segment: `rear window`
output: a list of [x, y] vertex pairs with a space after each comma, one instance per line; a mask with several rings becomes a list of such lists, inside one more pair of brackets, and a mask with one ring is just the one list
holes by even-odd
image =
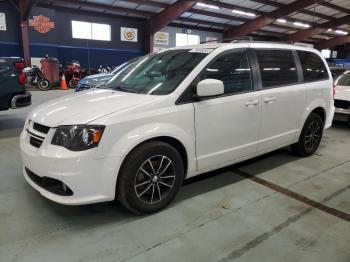
[[337, 82], [337, 85], [342, 86], [350, 86], [350, 72], [348, 72], [346, 73], [341, 76], [340, 77]]
[[256, 50], [257, 57], [259, 64], [261, 75], [262, 84], [263, 88], [268, 88], [275, 87], [283, 85], [288, 85], [293, 84], [298, 82], [298, 77], [294, 59], [292, 51], [288, 50]]
[[305, 83], [306, 82], [315, 81], [319, 81], [329, 79], [328, 73], [325, 65], [321, 58], [316, 54], [311, 52], [303, 51], [297, 51], [297, 52], [299, 56], [302, 68]]

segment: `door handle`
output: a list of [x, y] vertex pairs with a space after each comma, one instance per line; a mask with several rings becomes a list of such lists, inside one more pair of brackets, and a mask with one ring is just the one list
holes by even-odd
[[271, 103], [277, 100], [275, 97], [268, 97], [264, 99], [264, 103]]
[[259, 102], [259, 100], [250, 100], [246, 102], [245, 105], [247, 107], [251, 107], [257, 105]]

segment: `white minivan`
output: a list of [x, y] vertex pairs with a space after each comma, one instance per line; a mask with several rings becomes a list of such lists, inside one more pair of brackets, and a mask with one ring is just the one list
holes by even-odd
[[155, 212], [169, 204], [178, 191], [184, 179], [266, 153], [291, 144], [293, 151], [302, 156], [309, 156], [317, 150], [325, 128], [330, 127], [334, 112], [332, 78], [325, 62], [318, 50], [286, 44], [255, 42], [237, 42], [225, 44], [208, 44], [175, 48], [156, 54], [147, 55], [133, 66], [119, 72], [103, 88], [87, 90], [44, 103], [33, 110], [27, 118], [20, 140], [24, 176], [28, 183], [47, 198], [59, 203], [70, 205], [87, 204], [117, 199], [130, 210], [139, 214]]

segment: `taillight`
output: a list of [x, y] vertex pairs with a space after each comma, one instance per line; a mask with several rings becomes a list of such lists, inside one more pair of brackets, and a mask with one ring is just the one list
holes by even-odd
[[19, 62], [15, 62], [14, 65], [15, 68], [19, 70], [23, 70], [25, 66], [24, 67], [24, 62], [20, 61]]
[[336, 85], [334, 81], [333, 83], [333, 100], [335, 98], [336, 90]]
[[14, 65], [15, 69], [19, 70], [19, 76], [18, 81], [19, 85], [24, 86], [25, 84], [25, 75], [24, 71], [25, 65], [23, 61], [16, 61], [18, 62], [14, 62]]
[[19, 75], [18, 81], [19, 85], [24, 86], [25, 84], [25, 74], [23, 70], [24, 69], [21, 69]]

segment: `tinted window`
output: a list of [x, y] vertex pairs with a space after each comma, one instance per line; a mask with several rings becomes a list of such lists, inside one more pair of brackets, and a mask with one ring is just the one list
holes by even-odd
[[350, 86], [350, 72], [343, 74], [339, 79], [338, 78], [337, 85], [342, 86]]
[[212, 62], [205, 69], [200, 75], [199, 80], [210, 79], [215, 79], [223, 81], [224, 85], [224, 90], [225, 94], [236, 93], [248, 91], [252, 90], [251, 71], [246, 51], [237, 51], [230, 53], [226, 53], [221, 55]]
[[329, 78], [327, 70], [321, 58], [317, 55], [311, 52], [301, 51], [297, 51], [301, 62], [304, 79], [304, 81], [308, 82], [309, 81], [318, 81], [322, 80], [327, 79]]
[[258, 60], [261, 74], [262, 84], [263, 88], [268, 88], [283, 85], [293, 84], [298, 82], [298, 77], [294, 59], [292, 51], [286, 50], [256, 50]]

